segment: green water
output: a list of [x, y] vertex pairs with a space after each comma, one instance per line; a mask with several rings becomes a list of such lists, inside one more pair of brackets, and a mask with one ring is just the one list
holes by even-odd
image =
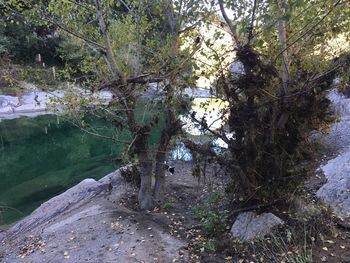
[[[86, 178], [98, 179], [117, 169], [121, 164], [115, 161], [122, 155], [124, 145], [110, 140], [86, 134], [81, 130], [60, 117], [53, 115], [46, 115], [33, 118], [19, 118], [11, 120], [0, 120], [0, 225], [9, 224], [30, 213], [41, 204], [52, 197], [57, 195]], [[153, 109], [145, 108], [144, 103], [140, 103], [136, 109], [136, 118], [139, 123], [148, 123], [154, 112], [158, 110], [159, 120], [157, 125], [152, 127], [149, 139], [150, 148], [154, 150], [160, 137], [160, 129], [165, 125], [161, 103], [153, 103]], [[118, 130], [109, 122], [97, 119], [86, 118], [84, 121], [94, 127], [96, 133], [126, 141], [133, 141], [129, 134], [125, 131]], [[179, 158], [174, 155], [170, 154], [169, 158]]]
[[[52, 197], [62, 192], [85, 178], [93, 178], [98, 179], [118, 168], [118, 163], [113, 162], [113, 158], [120, 155], [123, 147], [108, 140], [85, 134], [79, 129], [55, 116], [46, 115], [35, 118], [20, 118], [12, 120], [4, 120], [0, 122], [0, 224], [7, 224], [19, 219], [32, 211], [42, 203]], [[104, 123], [99, 122], [95, 125], [103, 127], [106, 134], [113, 132], [113, 128]]]

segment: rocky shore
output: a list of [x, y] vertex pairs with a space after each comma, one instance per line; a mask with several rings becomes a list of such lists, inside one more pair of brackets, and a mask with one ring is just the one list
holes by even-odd
[[[18, 96], [0, 95], [0, 119], [11, 119], [23, 116], [30, 117], [35, 117], [40, 115], [49, 114], [52, 109], [50, 107], [52, 101], [59, 101], [64, 97], [66, 92], [62, 90], [48, 91], [42, 91], [36, 90], [25, 93], [24, 95]], [[96, 93], [92, 94], [87, 92], [80, 89], [75, 89], [76, 94], [81, 96], [94, 98], [99, 100], [103, 103], [108, 103], [112, 98], [112, 93], [108, 91], [103, 91]], [[58, 108], [53, 110], [59, 110]]]
[[[121, 171], [124, 167], [108, 175], [97, 181], [93, 179], [86, 179], [68, 190], [44, 203], [30, 215], [16, 223], [9, 229], [0, 233], [0, 262], [8, 263], [33, 262], [37, 263], [82, 262], [189, 262], [183, 248], [187, 246], [186, 240], [170, 227], [173, 223], [183, 220], [177, 212], [171, 213], [159, 211], [151, 211], [147, 212], [135, 210], [124, 203], [137, 194], [137, 189], [125, 181], [121, 175]], [[182, 194], [186, 197], [186, 190], [192, 192], [197, 188], [196, 181], [192, 178], [188, 164], [184, 163], [183, 167], [186, 172], [170, 179], [169, 187], [183, 188]]]

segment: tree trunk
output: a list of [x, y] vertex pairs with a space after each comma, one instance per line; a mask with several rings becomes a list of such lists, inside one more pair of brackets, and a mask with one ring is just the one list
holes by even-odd
[[163, 131], [159, 144], [158, 149], [158, 151], [156, 155], [155, 174], [154, 199], [155, 198], [156, 203], [162, 203], [164, 199], [165, 189], [165, 169], [164, 164], [166, 160], [166, 152], [169, 145], [169, 137], [166, 133], [166, 131]]
[[143, 133], [139, 134], [139, 139], [135, 143], [135, 152], [137, 153], [139, 160], [141, 171], [141, 183], [138, 196], [139, 205], [141, 209], [148, 210], [154, 208], [155, 204], [152, 194], [152, 162], [149, 156], [147, 149], [147, 136]]
[[222, 15], [226, 23], [229, 28], [232, 38], [235, 48], [239, 49], [241, 46], [241, 45], [238, 34], [237, 33], [234, 29], [232, 21], [229, 18], [226, 13], [223, 0], [218, 0], [218, 2], [220, 9]]
[[148, 158], [141, 155], [138, 157], [140, 158], [141, 174], [141, 183], [138, 195], [138, 200], [140, 208], [144, 210], [149, 210], [153, 208], [154, 208], [155, 204], [154, 199], [152, 195], [152, 163]]
[[[175, 135], [180, 128], [179, 124], [177, 121], [175, 110], [175, 106], [173, 102], [174, 94], [174, 89], [173, 82], [171, 79], [169, 84], [168, 84], [166, 89], [167, 91], [165, 102], [164, 104], [166, 109], [166, 123], [161, 135], [156, 156], [155, 173], [155, 185], [153, 194], [155, 199], [157, 203], [162, 203], [164, 199], [165, 189], [165, 175], [164, 164], [166, 160], [166, 153], [169, 146], [170, 141], [173, 135]], [[173, 6], [173, 0], [167, 0], [168, 6], [167, 10], [168, 22], [170, 30], [171, 44], [171, 57], [175, 60], [177, 56], [178, 50], [178, 34], [176, 26], [177, 22], [174, 11]]]
[[288, 93], [289, 72], [289, 63], [287, 47], [287, 40], [286, 19], [286, 0], [277, 0], [277, 2], [279, 13], [279, 18], [278, 35], [282, 54], [282, 87], [283, 95], [287, 95], [289, 92]]
[[119, 68], [115, 60], [115, 57], [113, 53], [110, 41], [107, 30], [106, 23], [105, 23], [102, 11], [101, 1], [100, 0], [96, 0], [96, 9], [99, 26], [100, 31], [101, 35], [103, 38], [105, 48], [104, 53], [105, 51], [104, 56], [109, 69], [113, 75], [113, 77], [117, 77], [122, 84], [125, 85], [126, 83], [126, 79], [124, 75], [120, 69]]

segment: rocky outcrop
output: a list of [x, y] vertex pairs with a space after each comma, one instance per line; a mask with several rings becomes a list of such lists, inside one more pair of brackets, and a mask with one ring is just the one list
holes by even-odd
[[231, 229], [231, 239], [237, 239], [242, 241], [246, 241], [254, 239], [258, 237], [262, 237], [270, 233], [276, 227], [285, 223], [282, 220], [271, 213], [265, 213], [258, 215], [254, 212], [244, 212], [246, 213], [239, 214]]
[[340, 218], [346, 218], [350, 217], [350, 134], [350, 99], [341, 94], [336, 89], [332, 89], [329, 94], [328, 97], [332, 103], [332, 107], [335, 115], [339, 117], [339, 121], [332, 126], [328, 134], [326, 134], [322, 140], [327, 147], [329, 149], [338, 153], [337, 157], [329, 161], [324, 165], [320, 167], [328, 181], [317, 191], [316, 195], [325, 203], [332, 207]]
[[327, 164], [322, 167], [322, 170], [328, 182], [320, 188], [317, 192], [317, 196], [324, 202], [332, 207], [337, 214], [339, 216], [343, 218], [350, 218], [350, 151], [346, 151], [334, 159], [330, 160]]
[[48, 109], [49, 104], [52, 98], [62, 98], [64, 94], [62, 91], [58, 91], [48, 92], [39, 91], [37, 92], [30, 92], [22, 96], [14, 96], [0, 95], [0, 118], [15, 118], [19, 116], [30, 116], [28, 117], [36, 116], [42, 114], [46, 114]]
[[43, 227], [52, 219], [61, 214], [67, 212], [83, 203], [89, 202], [89, 200], [103, 191], [108, 189], [111, 185], [118, 188], [118, 195], [121, 195], [130, 188], [120, 176], [120, 170], [117, 171], [108, 175], [97, 181], [93, 179], [86, 179], [75, 186], [69, 189], [65, 192], [55, 197], [44, 203], [31, 214], [10, 228], [7, 232], [7, 238], [10, 239], [19, 235], [27, 232], [39, 226]]
[[[50, 113], [50, 106], [52, 105], [52, 101], [58, 101], [58, 107], [61, 99], [65, 96], [65, 91], [60, 90], [50, 91], [40, 91], [36, 89], [21, 96], [16, 96], [0, 95], [0, 119], [11, 119], [23, 116], [30, 117], [34, 117]], [[103, 91], [96, 93], [92, 93], [75, 87], [72, 91], [78, 95], [82, 95], [86, 98], [94, 99], [98, 103], [108, 103], [112, 98], [112, 93], [108, 91]]]
[[22, 220], [6, 231], [0, 234], [0, 262], [7, 263], [38, 262], [49, 262], [53, 263], [64, 262], [70, 263], [83, 262], [104, 262], [108, 263], [121, 262], [188, 262], [187, 252], [182, 249], [187, 245], [185, 240], [175, 236], [168, 229], [171, 220], [161, 213], [151, 213], [133, 210], [123, 204], [131, 197], [136, 195], [137, 189], [125, 181], [118, 170], [97, 181], [90, 179], [86, 179], [79, 184], [43, 204], [30, 215]]

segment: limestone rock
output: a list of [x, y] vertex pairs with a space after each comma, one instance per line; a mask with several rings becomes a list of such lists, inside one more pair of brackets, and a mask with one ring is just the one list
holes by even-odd
[[328, 97], [332, 103], [332, 108], [335, 115], [339, 117], [339, 121], [332, 126], [328, 134], [323, 137], [324, 146], [334, 152], [338, 152], [338, 156], [331, 160], [330, 160], [324, 165], [321, 168], [328, 182], [322, 186], [317, 192], [316, 195], [325, 203], [332, 207], [338, 216], [344, 218], [350, 217], [350, 139], [349, 133], [350, 119], [350, 98], [347, 98], [336, 89], [334, 89], [329, 92]]
[[340, 217], [345, 218], [350, 217], [350, 176], [349, 178], [350, 170], [350, 151], [346, 151], [334, 159], [329, 161], [328, 163], [321, 168], [324, 174], [327, 179], [327, 183], [318, 190], [316, 194], [322, 201], [331, 206]]
[[9, 114], [13, 113], [13, 108], [10, 106], [4, 106], [6, 107], [1, 107], [0, 110], [0, 114]]
[[238, 215], [236, 220], [231, 229], [231, 235], [232, 239], [238, 239], [243, 241], [247, 241], [255, 238], [259, 236], [264, 236], [267, 234], [271, 233], [272, 229], [277, 226], [285, 223], [282, 220], [271, 213], [265, 213], [258, 215], [254, 212], [246, 212]]
[[0, 95], [0, 107], [13, 106], [17, 106], [19, 104], [19, 100], [18, 97], [5, 95]]
[[124, 183], [124, 179], [120, 177], [120, 171], [118, 170], [97, 181], [93, 179], [86, 179], [75, 186], [69, 189], [65, 192], [55, 197], [44, 203], [31, 214], [11, 227], [7, 232], [7, 238], [15, 237], [39, 226], [43, 226], [51, 220], [55, 218], [59, 215], [68, 211], [87, 202], [97, 195], [106, 190], [110, 181], [111, 181], [117, 186], [114, 190], [119, 195], [123, 195], [128, 189], [127, 185]]

